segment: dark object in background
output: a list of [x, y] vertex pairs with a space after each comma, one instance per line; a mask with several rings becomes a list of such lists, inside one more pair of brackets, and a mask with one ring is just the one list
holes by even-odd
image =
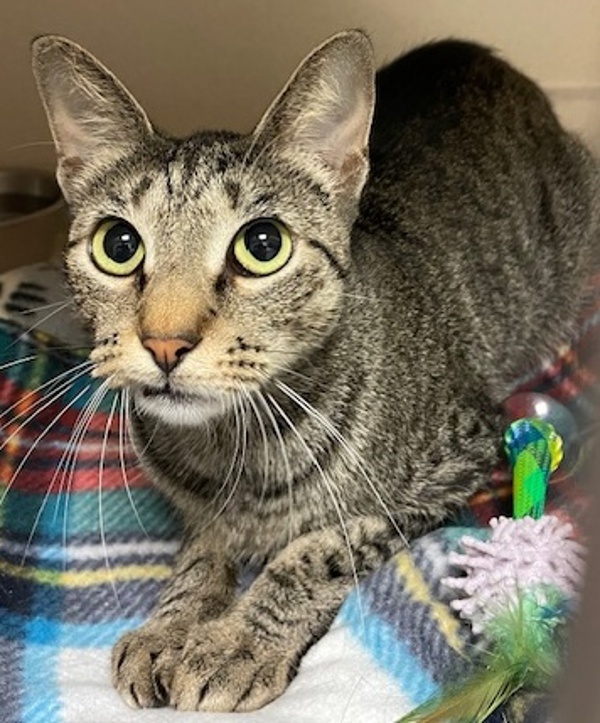
[[41, 261], [48, 261], [59, 249], [67, 234], [67, 215], [65, 203], [53, 175], [39, 170], [15, 169], [0, 169], [0, 272], [19, 266]]

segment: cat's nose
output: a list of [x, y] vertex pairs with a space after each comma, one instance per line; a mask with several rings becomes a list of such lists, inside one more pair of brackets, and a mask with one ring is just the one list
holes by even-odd
[[181, 360], [190, 350], [194, 348], [195, 343], [183, 338], [157, 338], [149, 337], [142, 340], [142, 345], [149, 351], [157, 365], [167, 374], [172, 371]]

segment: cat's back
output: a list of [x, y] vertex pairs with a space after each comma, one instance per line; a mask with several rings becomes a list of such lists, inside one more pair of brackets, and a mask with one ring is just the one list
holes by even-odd
[[[357, 255], [362, 253], [361, 240], [367, 238], [372, 253], [397, 262], [387, 284], [396, 284], [398, 294], [430, 295], [435, 300], [437, 333], [444, 325], [450, 330], [447, 343], [461, 343], [468, 336], [472, 358], [495, 369], [503, 379], [518, 373], [569, 337], [582, 300], [586, 277], [598, 266], [598, 165], [581, 143], [562, 128], [546, 96], [536, 84], [487, 49], [472, 43], [450, 40], [425, 45], [396, 60], [378, 73], [376, 107], [371, 140], [371, 174], [363, 199], [358, 227]], [[363, 268], [381, 268], [382, 264], [368, 263]], [[541, 315], [540, 307], [553, 310]]]
[[[401, 160], [416, 167], [422, 156], [430, 158], [442, 155], [446, 163], [454, 154], [471, 157], [471, 148], [485, 155], [485, 147], [503, 140], [508, 145], [544, 147], [556, 146], [556, 140], [564, 134], [547, 98], [536, 84], [486, 47], [465, 41], [445, 40], [422, 46], [402, 56], [379, 71], [376, 78], [377, 96], [371, 139], [372, 171], [376, 177], [389, 162]], [[469, 147], [462, 144], [465, 139], [471, 140]]]

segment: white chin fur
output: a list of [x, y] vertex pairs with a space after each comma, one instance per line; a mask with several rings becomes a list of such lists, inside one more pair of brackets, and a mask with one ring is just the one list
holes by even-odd
[[185, 399], [170, 399], [166, 396], [154, 397], [135, 393], [135, 404], [138, 411], [152, 416], [172, 426], [198, 426], [204, 424], [210, 420], [223, 415], [225, 408], [224, 400], [214, 397], [200, 397]]

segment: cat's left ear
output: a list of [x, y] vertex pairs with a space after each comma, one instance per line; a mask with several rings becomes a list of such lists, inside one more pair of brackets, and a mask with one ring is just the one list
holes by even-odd
[[374, 81], [375, 75], [372, 46], [368, 38], [363, 32], [357, 30], [339, 33], [314, 50], [302, 63], [262, 118], [253, 135], [256, 147], [274, 147], [293, 162], [298, 162], [320, 176], [338, 192], [358, 198], [368, 174], [368, 141], [374, 106]]
[[58, 36], [41, 36], [32, 42], [32, 65], [39, 92], [45, 108], [58, 156], [57, 178], [67, 200], [76, 194], [87, 172], [113, 161], [126, 154], [154, 131], [142, 108], [116, 77], [92, 55], [74, 42]]

